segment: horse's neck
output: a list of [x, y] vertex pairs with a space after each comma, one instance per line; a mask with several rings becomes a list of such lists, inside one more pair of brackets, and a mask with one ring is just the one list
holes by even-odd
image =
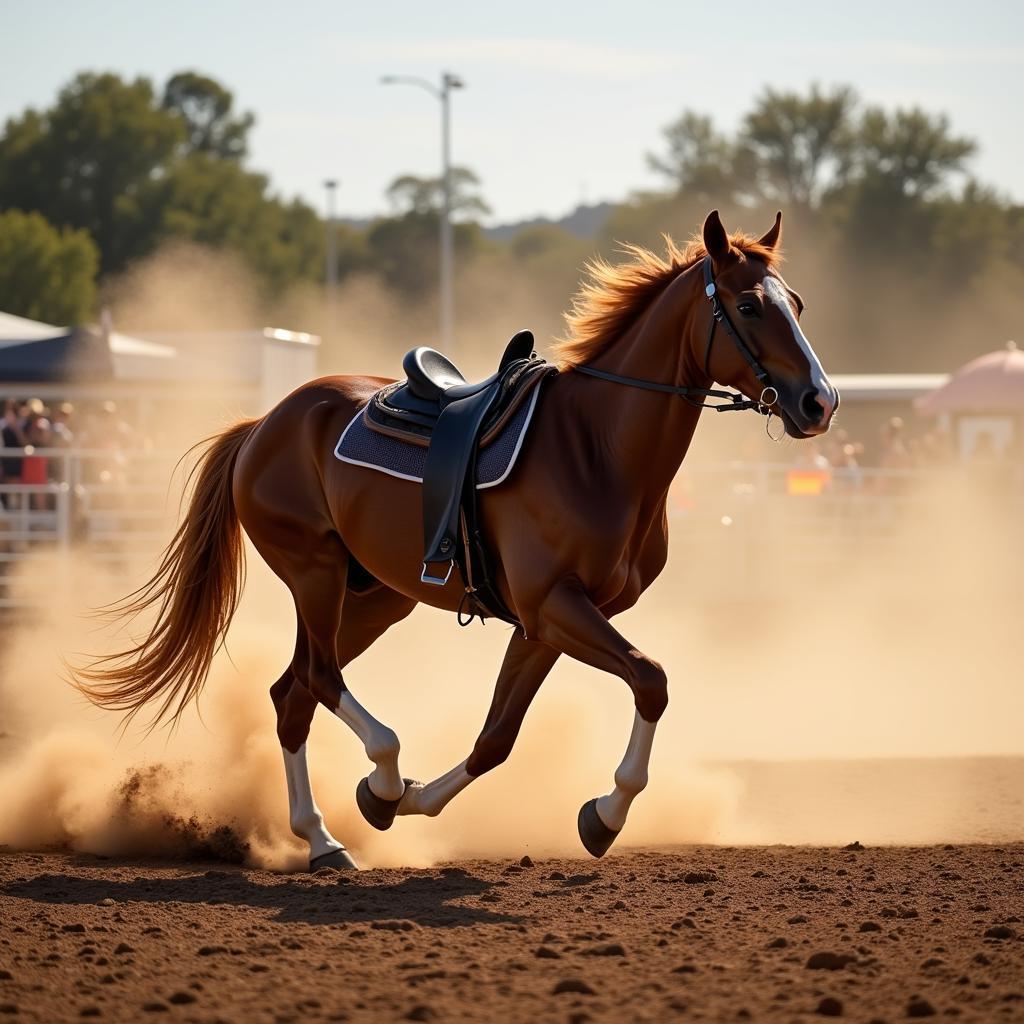
[[[588, 409], [589, 426], [614, 459], [616, 473], [632, 481], [637, 489], [660, 497], [668, 489], [690, 445], [701, 411], [681, 397], [622, 385], [611, 385], [602, 404], [590, 403]], [[695, 359], [696, 304], [702, 296], [688, 271], [671, 283], [636, 324], [589, 365], [619, 375], [659, 383], [700, 387], [708, 386]]]

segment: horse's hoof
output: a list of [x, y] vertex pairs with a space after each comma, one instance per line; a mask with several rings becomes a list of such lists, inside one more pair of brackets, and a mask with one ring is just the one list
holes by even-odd
[[321, 855], [310, 860], [309, 871], [313, 872], [322, 867], [329, 867], [341, 870], [358, 870], [358, 866], [345, 848], [341, 848]]
[[[364, 778], [358, 783], [356, 791], [356, 800], [358, 808], [367, 822], [375, 828], [382, 831], [388, 830], [394, 821], [401, 798], [390, 800], [385, 800], [375, 795], [369, 787], [368, 778]], [[407, 784], [407, 780], [402, 780]]]
[[578, 818], [578, 830], [582, 843], [589, 853], [596, 858], [602, 857], [612, 845], [620, 832], [611, 829], [602, 821], [597, 812], [597, 799], [592, 799], [581, 807]]

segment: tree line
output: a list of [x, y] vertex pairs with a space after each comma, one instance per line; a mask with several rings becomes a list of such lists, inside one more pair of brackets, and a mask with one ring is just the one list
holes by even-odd
[[[505, 281], [517, 281], [540, 315], [540, 330], [555, 329], [587, 257], [612, 256], [620, 240], [656, 246], [663, 231], [685, 238], [711, 207], [721, 207], [728, 223], [753, 230], [768, 225], [775, 208], [785, 209], [795, 277], [824, 301], [816, 326], [841, 333], [851, 364], [910, 369], [924, 346], [898, 348], [899, 335], [912, 328], [943, 359], [967, 350], [970, 303], [985, 302], [986, 329], [997, 335], [1013, 329], [1024, 272], [1024, 210], [969, 174], [975, 141], [955, 133], [942, 113], [864, 105], [850, 87], [812, 88], [802, 93], [764, 88], [734, 132], [723, 132], [706, 112], [683, 110], [647, 160], [664, 185], [618, 201], [594, 238], [579, 238], [554, 224], [529, 227], [503, 242], [487, 237], [477, 220], [489, 212], [477, 176], [466, 167], [454, 170], [455, 247], [464, 290], [493, 270]], [[183, 71], [157, 89], [149, 79], [90, 73], [76, 74], [46, 110], [30, 109], [6, 122], [0, 141], [0, 309], [65, 324], [94, 317], [100, 287], [171, 240], [183, 240], [236, 254], [257, 278], [267, 298], [323, 279], [326, 225], [309, 204], [277, 196], [266, 176], [246, 166], [254, 115], [237, 109], [231, 90], [206, 75]], [[436, 283], [440, 181], [402, 174], [386, 190], [389, 213], [362, 227], [335, 225], [340, 277], [371, 276], [406, 300], [429, 298]]]

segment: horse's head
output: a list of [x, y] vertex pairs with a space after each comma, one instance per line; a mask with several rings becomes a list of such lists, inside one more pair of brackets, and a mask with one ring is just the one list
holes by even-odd
[[771, 229], [755, 243], [739, 247], [732, 244], [716, 209], [709, 214], [703, 226], [703, 240], [711, 263], [705, 273], [707, 292], [720, 317], [703, 356], [705, 371], [719, 383], [737, 388], [750, 398], [761, 399], [782, 418], [788, 435], [802, 439], [827, 432], [840, 398], [798, 323], [804, 305], [800, 296], [780, 277], [774, 256], [781, 240], [781, 211]]

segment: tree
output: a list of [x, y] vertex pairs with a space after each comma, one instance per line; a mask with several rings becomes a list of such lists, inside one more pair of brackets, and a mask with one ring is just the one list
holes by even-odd
[[975, 152], [976, 146], [972, 140], [951, 135], [949, 121], [945, 115], [931, 115], [917, 108], [896, 111], [890, 114], [875, 106], [867, 110], [862, 119], [857, 136], [857, 168], [862, 179], [872, 179], [903, 195], [926, 198], [946, 187], [953, 176], [963, 172], [966, 159]]
[[53, 224], [86, 229], [99, 247], [102, 273], [115, 273], [169, 239], [180, 238], [239, 251], [274, 292], [297, 280], [319, 278], [323, 264], [323, 224], [305, 203], [284, 203], [268, 194], [268, 179], [241, 167], [253, 115], [234, 112], [232, 93], [214, 80], [191, 71], [172, 76], [159, 103], [150, 82], [142, 78], [128, 82], [112, 74], [79, 74], [61, 91], [54, 106], [42, 112], [31, 110], [8, 123], [0, 144], [0, 206], [37, 210]]
[[715, 204], [730, 200], [749, 183], [749, 168], [734, 143], [716, 130], [711, 118], [691, 111], [686, 111], [663, 130], [668, 150], [665, 155], [647, 154], [647, 162], [651, 169], [666, 177], [677, 191], [698, 200]]
[[[423, 178], [411, 175], [404, 175], [395, 179], [388, 187], [386, 195], [392, 207], [401, 215], [409, 213], [426, 214], [440, 212], [443, 201], [442, 178]], [[451, 196], [451, 213], [453, 217], [472, 220], [475, 216], [488, 215], [492, 211], [477, 191], [481, 183], [479, 177], [470, 169], [463, 167], [451, 167], [450, 172]]]
[[[399, 217], [381, 218], [374, 222], [367, 233], [367, 249], [371, 265], [392, 288], [409, 295], [422, 295], [436, 289], [439, 269], [439, 218], [436, 212], [423, 213], [411, 211]], [[455, 223], [453, 230], [453, 247], [460, 264], [484, 246], [483, 232], [476, 223]]]
[[142, 220], [154, 243], [171, 239], [186, 239], [217, 249], [229, 249], [237, 251], [274, 292], [300, 280], [316, 280], [322, 273], [324, 261], [324, 226], [314, 211], [302, 202], [283, 203], [267, 194], [268, 182], [264, 175], [244, 170], [235, 162], [200, 152], [177, 162], [164, 177], [153, 183], [140, 203]]
[[8, 121], [0, 145], [0, 208], [36, 209], [53, 224], [86, 229], [99, 248], [103, 272], [118, 269], [138, 253], [122, 245], [125, 229], [135, 214], [139, 193], [166, 164], [183, 140], [184, 129], [179, 119], [155, 105], [152, 84], [142, 77], [127, 83], [114, 74], [81, 73], [60, 92], [55, 106], [41, 113], [30, 109], [20, 118]]
[[248, 134], [255, 121], [253, 113], [247, 112], [237, 117], [233, 116], [233, 94], [213, 79], [192, 71], [175, 74], [165, 85], [161, 107], [181, 119], [184, 125], [186, 152], [208, 154], [230, 160], [241, 161], [247, 154]]
[[[989, 271], [1001, 261], [1024, 267], [1024, 259], [1014, 234], [1014, 219], [1005, 202], [993, 191], [971, 179], [959, 195], [941, 197], [929, 205], [934, 211], [930, 252], [933, 271], [951, 284], [958, 278], [979, 276]], [[1017, 209], [1018, 225], [1021, 210]]]
[[767, 199], [808, 209], [818, 207], [825, 191], [843, 180], [848, 170], [852, 143], [852, 118], [857, 102], [853, 89], [841, 86], [827, 94], [814, 84], [808, 96], [766, 88], [744, 120], [738, 145], [753, 155], [761, 194]]
[[38, 213], [12, 209], [0, 214], [0, 309], [13, 314], [63, 325], [75, 325], [87, 320], [93, 312], [96, 292], [95, 282], [99, 261], [97, 248], [84, 230], [56, 229]]

